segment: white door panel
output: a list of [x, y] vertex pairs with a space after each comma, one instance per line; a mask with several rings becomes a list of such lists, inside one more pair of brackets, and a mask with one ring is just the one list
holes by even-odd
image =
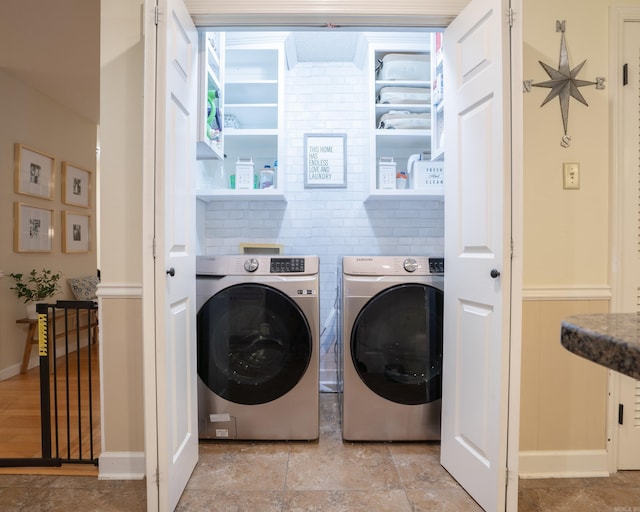
[[483, 376], [487, 375], [489, 363], [486, 359], [488, 349], [490, 325], [492, 319], [491, 310], [485, 307], [461, 301], [460, 306], [460, 345], [457, 350], [468, 355], [461, 362], [459, 378], [456, 382], [456, 386], [458, 423], [455, 428], [456, 434], [460, 442], [484, 464], [489, 464], [488, 433], [486, 429], [489, 412], [488, 407], [488, 384]]
[[[147, 390], [155, 388], [156, 410], [156, 447], [147, 445], [146, 451], [157, 449], [157, 480], [148, 478], [148, 510], [174, 511], [198, 459], [195, 303], [195, 190], [193, 182], [195, 159], [195, 111], [197, 88], [197, 32], [181, 0], [163, 0], [158, 2], [158, 20], [156, 34], [155, 173], [155, 254], [154, 271], [155, 293], [155, 375], [145, 376]], [[149, 474], [154, 470], [147, 465]]]
[[[510, 174], [509, 99], [509, 67], [507, 11], [509, 0], [473, 0], [444, 32], [445, 130], [446, 189], [445, 194], [445, 296], [443, 398], [441, 463], [485, 510], [504, 510], [506, 506], [506, 491], [509, 361], [510, 198], [508, 194]], [[492, 270], [500, 273], [492, 277]]]

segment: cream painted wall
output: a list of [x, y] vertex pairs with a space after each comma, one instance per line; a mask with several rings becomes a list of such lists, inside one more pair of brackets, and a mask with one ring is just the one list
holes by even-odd
[[101, 3], [101, 99], [99, 136], [100, 142], [101, 191], [102, 203], [101, 239], [103, 243], [101, 257], [103, 283], [141, 283], [142, 268], [141, 256], [142, 138], [142, 97], [143, 77], [142, 0], [108, 0]]
[[[0, 269], [5, 273], [27, 273], [34, 268], [40, 269], [45, 267], [62, 273], [61, 290], [56, 299], [73, 298], [65, 278], [78, 277], [96, 274], [96, 239], [91, 240], [89, 253], [79, 254], [63, 254], [61, 241], [62, 211], [68, 210], [91, 215], [91, 234], [95, 233], [95, 205], [96, 129], [95, 125], [0, 70], [0, 110], [2, 117], [0, 124], [0, 216]], [[19, 373], [27, 327], [15, 325], [15, 320], [25, 316], [24, 305], [9, 289], [13, 282], [7, 277], [0, 279], [0, 380]], [[50, 200], [14, 193], [14, 143], [20, 143], [51, 155], [56, 159], [54, 169], [55, 190], [54, 199]], [[54, 229], [53, 250], [49, 253], [16, 253], [13, 249], [13, 208], [15, 202], [54, 210]], [[89, 209], [71, 207], [62, 203], [61, 180], [61, 161], [67, 161], [92, 172], [92, 188]], [[36, 363], [38, 358], [34, 355], [32, 359]]]
[[109, 349], [102, 352], [103, 381], [105, 388], [103, 392], [103, 425], [104, 429], [103, 454], [126, 452], [131, 453], [140, 453], [144, 451], [144, 435], [142, 411], [144, 407], [142, 365], [142, 348], [138, 333], [142, 332], [142, 315], [141, 300], [134, 298], [117, 298], [103, 299], [101, 325], [103, 339], [109, 340]]
[[102, 280], [99, 296], [102, 318], [102, 376], [103, 432], [100, 471], [106, 477], [141, 477], [144, 473], [144, 439], [142, 337], [142, 206], [142, 119], [144, 52], [142, 28], [142, 0], [102, 0], [101, 5], [100, 141], [101, 197], [101, 254]]
[[[555, 20], [566, 20], [566, 41], [571, 68], [587, 60], [578, 78], [593, 81], [598, 76], [606, 77], [608, 88], [602, 91], [590, 86], [579, 88], [589, 106], [570, 99], [568, 132], [572, 140], [569, 148], [559, 146], [563, 131], [558, 98], [541, 107], [550, 89], [536, 88], [524, 95], [524, 180], [525, 192], [524, 215], [524, 283], [520, 452], [561, 452], [569, 450], [606, 450], [607, 398], [607, 371], [568, 352], [560, 346], [560, 320], [570, 314], [608, 311], [610, 295], [609, 227], [610, 215], [609, 192], [611, 173], [609, 166], [609, 98], [611, 82], [618, 77], [609, 77], [609, 7], [613, 5], [640, 5], [638, 1], [567, 0], [560, 2], [549, 0], [526, 0], [524, 8], [524, 78], [539, 82], [549, 78], [538, 62], [542, 61], [557, 68], [560, 48], [560, 33], [555, 32]], [[580, 162], [581, 190], [562, 190], [562, 162]]]
[[559, 341], [560, 323], [562, 319], [574, 314], [607, 312], [608, 304], [607, 300], [530, 300], [523, 303], [523, 336], [527, 340], [522, 349], [521, 418], [520, 452], [541, 451], [590, 450], [606, 449], [606, 423], [604, 419], [607, 397], [607, 369], [576, 356], [562, 347]]
[[[608, 148], [608, 90], [597, 90], [592, 86], [579, 88], [589, 105], [585, 106], [574, 99], [570, 100], [568, 133], [572, 138], [570, 147], [562, 148], [559, 143], [564, 132], [557, 98], [540, 108], [550, 89], [534, 88], [524, 96], [524, 159], [525, 163], [524, 182], [525, 195], [524, 218], [524, 288], [608, 286], [609, 157]], [[560, 33], [555, 32], [555, 20], [566, 20], [566, 39], [570, 65], [574, 67], [583, 61], [587, 61], [577, 78], [594, 81], [596, 76], [608, 77], [608, 3], [601, 0], [527, 0], [524, 9], [524, 77], [540, 83], [549, 77], [537, 61], [542, 61], [557, 68], [560, 48]], [[581, 190], [562, 190], [562, 162], [580, 162]]]

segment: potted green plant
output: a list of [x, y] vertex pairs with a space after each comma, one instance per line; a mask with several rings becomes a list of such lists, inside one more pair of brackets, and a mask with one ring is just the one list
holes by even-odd
[[41, 302], [55, 295], [61, 289], [58, 282], [61, 277], [61, 273], [55, 273], [48, 269], [44, 269], [38, 272], [33, 268], [27, 276], [21, 273], [11, 273], [7, 275], [13, 280], [13, 286], [9, 288], [14, 291], [18, 298], [23, 300], [26, 305], [28, 318], [36, 318], [35, 306], [37, 302]]

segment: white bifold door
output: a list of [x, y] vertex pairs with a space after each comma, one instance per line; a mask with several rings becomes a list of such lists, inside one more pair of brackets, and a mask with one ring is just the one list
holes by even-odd
[[511, 194], [510, 27], [509, 2], [502, 0], [473, 0], [444, 32], [445, 184], [445, 263], [442, 442], [441, 447], [441, 463], [486, 511], [507, 510], [507, 462], [510, 370]]
[[[146, 24], [147, 34], [145, 79], [149, 81], [148, 70], [155, 67], [155, 101], [145, 101], [145, 123], [150, 116], [156, 120], [153, 140], [145, 139], [145, 144], [152, 145], [144, 154], [154, 159], [154, 232], [153, 293], [145, 286], [142, 300], [154, 300], [153, 334], [156, 343], [151, 343], [150, 333], [145, 332], [145, 424], [148, 510], [171, 511], [175, 508], [198, 459], [196, 328], [195, 293], [195, 175], [197, 68], [197, 32], [182, 0], [162, 0], [158, 2], [157, 29], [153, 21]], [[144, 2], [147, 20], [155, 18], [155, 2]], [[155, 45], [155, 65], [149, 53], [153, 53]], [[153, 356], [155, 369], [148, 361]]]

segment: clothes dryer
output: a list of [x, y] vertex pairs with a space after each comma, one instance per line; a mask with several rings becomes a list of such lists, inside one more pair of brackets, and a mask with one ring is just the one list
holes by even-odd
[[319, 258], [315, 256], [232, 255], [196, 257], [197, 358], [199, 418], [199, 438], [206, 439], [287, 440], [310, 440], [319, 438]]
[[347, 256], [342, 259], [342, 280], [339, 287], [341, 302], [339, 378], [340, 406], [343, 439], [347, 440], [382, 441], [439, 440], [441, 415], [444, 266], [444, 258], [388, 256]]

